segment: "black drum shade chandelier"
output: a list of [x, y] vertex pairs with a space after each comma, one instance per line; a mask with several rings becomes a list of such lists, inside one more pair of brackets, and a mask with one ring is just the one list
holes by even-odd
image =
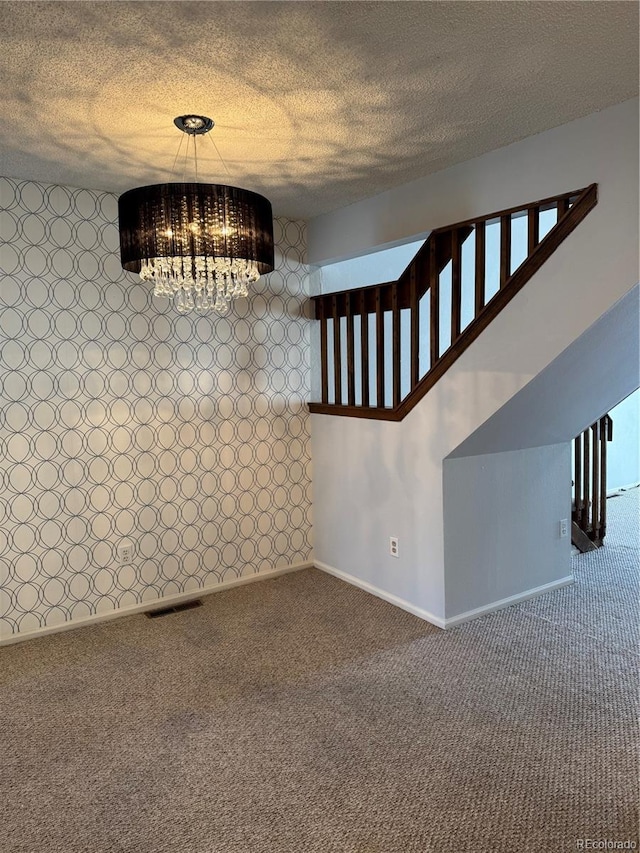
[[196, 137], [209, 132], [215, 123], [205, 116], [187, 115], [176, 118], [173, 123], [188, 136], [185, 162], [188, 157], [189, 141], [193, 140], [196, 182], [187, 183], [169, 183], [144, 186], [125, 192], [119, 199], [119, 223], [121, 258], [123, 269], [138, 273], [143, 280], [153, 282], [155, 297], [173, 298], [178, 312], [194, 311], [204, 313], [212, 310], [222, 315], [228, 313], [230, 302], [235, 298], [248, 295], [248, 286], [274, 267], [273, 219], [271, 204], [264, 196], [238, 187], [198, 182]]

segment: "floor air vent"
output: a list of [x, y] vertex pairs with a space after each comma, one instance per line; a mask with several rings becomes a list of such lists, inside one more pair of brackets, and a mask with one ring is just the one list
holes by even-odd
[[193, 600], [187, 602], [164, 608], [146, 612], [146, 616], [151, 619], [166, 616], [170, 614], [192, 609], [202, 606], [202, 600]]

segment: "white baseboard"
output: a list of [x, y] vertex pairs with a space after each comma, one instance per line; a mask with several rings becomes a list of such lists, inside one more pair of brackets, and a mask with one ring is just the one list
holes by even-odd
[[15, 634], [0, 639], [0, 647], [48, 635], [96, 624], [131, 615], [172, 606], [235, 587], [274, 577], [304, 569], [314, 567], [314, 563], [309, 561], [257, 573], [222, 582], [216, 585], [196, 589], [183, 593], [146, 601], [140, 604], [129, 605], [112, 611], [80, 618], [52, 626], [45, 626], [32, 631]]
[[226, 581], [216, 585], [123, 607], [113, 611], [80, 618], [56, 625], [42, 627], [33, 631], [15, 634], [0, 639], [0, 647], [44, 636], [113, 620], [119, 618], [174, 605], [243, 585], [312, 567], [334, 576], [424, 620], [440, 628], [447, 629], [556, 589], [570, 585], [574, 582], [573, 575], [558, 580], [455, 616], [443, 619], [398, 597], [354, 576], [319, 561], [310, 561], [270, 570]]
[[449, 628], [491, 613], [538, 596], [544, 593], [559, 589], [565, 587], [574, 583], [573, 574], [565, 577], [523, 592], [463, 613], [456, 616], [446, 618], [444, 627]]
[[446, 627], [445, 620], [390, 593], [376, 587], [371, 584], [356, 577], [319, 561], [314, 561], [314, 565], [317, 569], [334, 576], [406, 611], [438, 627], [442, 628]]
[[617, 487], [611, 490], [606, 492], [606, 497], [616, 496], [627, 491], [632, 490], [640, 486], [640, 482], [636, 482], [626, 485]]
[[407, 601], [376, 587], [371, 584], [356, 577], [319, 561], [314, 561], [316, 568], [378, 597], [438, 627], [445, 629], [455, 626], [538, 596], [546, 592], [562, 588], [573, 583], [574, 579], [572, 575], [560, 579], [497, 601], [452, 617], [446, 618], [439, 617], [422, 608], [416, 606]]

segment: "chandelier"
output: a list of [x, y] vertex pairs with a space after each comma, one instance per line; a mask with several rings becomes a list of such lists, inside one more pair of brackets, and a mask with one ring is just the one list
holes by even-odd
[[[196, 137], [209, 132], [215, 123], [205, 116], [187, 115], [176, 118], [173, 123], [188, 136], [185, 163], [188, 158], [189, 141], [193, 139], [193, 154], [195, 162], [195, 182], [157, 184], [133, 189], [120, 196], [118, 203], [121, 258], [123, 269], [138, 273], [142, 279], [153, 283], [155, 296], [174, 300], [177, 310], [182, 313], [194, 310], [199, 313], [214, 311], [222, 315], [227, 314], [231, 300], [248, 295], [248, 286], [274, 267], [273, 223], [271, 203], [264, 197], [254, 192], [231, 186], [198, 182]], [[179, 147], [174, 167], [180, 153]]]

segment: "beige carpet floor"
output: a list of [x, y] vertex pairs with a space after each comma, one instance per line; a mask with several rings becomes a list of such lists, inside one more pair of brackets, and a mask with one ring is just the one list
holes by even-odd
[[609, 501], [610, 531], [605, 549], [575, 559], [576, 585], [445, 632], [314, 569], [209, 596], [204, 607], [153, 621], [139, 616], [0, 649], [0, 852], [8, 853], [460, 853], [484, 851], [554, 853], [577, 850], [577, 839], [638, 841], [635, 706], [637, 688], [638, 490]]

